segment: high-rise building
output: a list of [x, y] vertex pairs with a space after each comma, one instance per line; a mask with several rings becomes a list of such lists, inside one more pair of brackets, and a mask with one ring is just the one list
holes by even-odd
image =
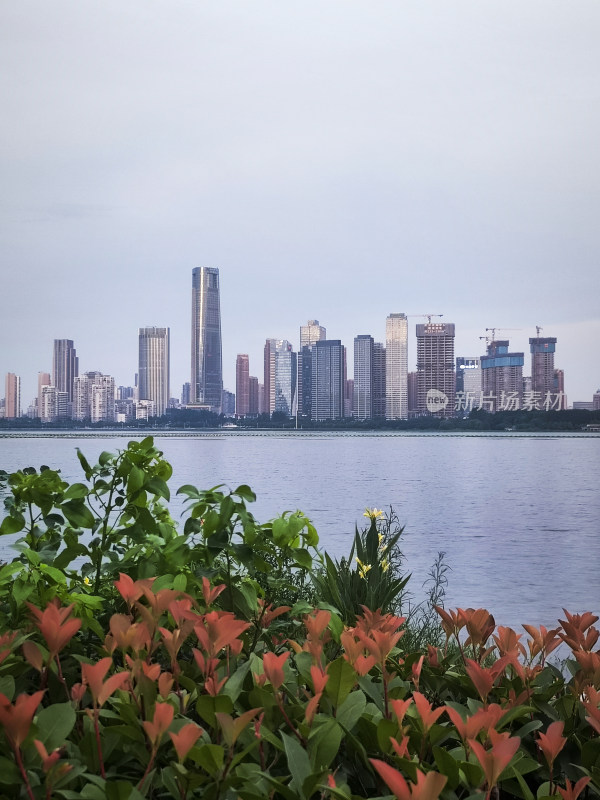
[[375, 341], [373, 351], [373, 387], [372, 394], [373, 418], [385, 419], [386, 411], [386, 350], [384, 344]]
[[259, 413], [259, 384], [257, 376], [249, 376], [249, 415], [254, 416]]
[[76, 377], [74, 381], [72, 412], [72, 418], [77, 421], [91, 420], [91, 403], [92, 387], [96, 379], [101, 379], [102, 372], [90, 371]]
[[90, 405], [90, 418], [92, 423], [105, 422], [115, 422], [115, 381], [112, 376], [97, 374], [91, 386]]
[[509, 340], [493, 340], [487, 346], [487, 355], [481, 356], [482, 384], [482, 407], [486, 410], [494, 412], [498, 410], [516, 410], [520, 408], [523, 395], [524, 380], [523, 375], [524, 353], [520, 352], [509, 353]]
[[546, 393], [554, 393], [554, 356], [557, 339], [553, 337], [537, 337], [529, 339], [531, 358], [531, 367], [532, 391], [539, 392], [542, 399], [545, 397]]
[[220, 414], [221, 408], [223, 384], [222, 377], [222, 349], [219, 281], [219, 272], [218, 268], [200, 267], [192, 270], [192, 347], [191, 384], [192, 404], [207, 407]]
[[41, 417], [41, 404], [42, 386], [51, 386], [51, 378], [50, 373], [44, 372], [38, 372], [38, 391], [36, 401], [36, 417], [39, 418]]
[[315, 421], [333, 420], [343, 418], [344, 414], [344, 402], [346, 383], [346, 362], [345, 349], [340, 340], [319, 340], [312, 346], [312, 396], [311, 419]]
[[399, 419], [406, 419], [408, 415], [407, 374], [408, 370], [408, 324], [406, 315], [402, 313], [391, 313], [386, 320], [386, 419], [390, 420]]
[[235, 412], [237, 417], [244, 417], [250, 413], [250, 386], [249, 363], [249, 356], [246, 354], [238, 354], [236, 360], [236, 405]]
[[235, 416], [236, 400], [235, 394], [225, 389], [224, 389], [222, 393], [221, 413], [225, 416], [230, 417]]
[[374, 357], [374, 341], [371, 335], [360, 335], [354, 338], [354, 388], [353, 411], [354, 418], [358, 420], [370, 420], [373, 416], [373, 379]]
[[592, 410], [600, 410], [600, 390], [599, 388], [593, 396], [592, 402], [593, 408]]
[[5, 380], [5, 413], [4, 415], [6, 419], [18, 419], [21, 415], [21, 382], [20, 377], [13, 373], [7, 373]]
[[191, 401], [191, 382], [187, 382], [182, 385], [181, 402], [181, 406], [188, 406]]
[[454, 348], [455, 326], [451, 323], [429, 323], [416, 325], [417, 343], [417, 369], [418, 409], [419, 413], [429, 412], [444, 417], [455, 416], [455, 373]]
[[168, 406], [170, 395], [170, 329], [163, 327], [144, 327], [139, 329], [138, 336], [139, 342], [138, 379], [138, 399], [155, 401], [156, 416], [163, 416]]
[[276, 361], [275, 357], [277, 339], [269, 338], [265, 340], [264, 353], [264, 372], [263, 395], [263, 409], [262, 413], [272, 414], [275, 409], [275, 371]]
[[69, 402], [67, 392], [58, 391], [54, 385], [42, 386], [40, 414], [41, 423], [49, 423], [58, 421], [67, 418], [69, 407], [73, 404]]
[[304, 346], [305, 347], [326, 339], [326, 328], [319, 325], [319, 320], [308, 320], [307, 324], [300, 327], [300, 352]]
[[300, 346], [298, 354], [298, 414], [310, 418], [311, 414], [312, 380], [312, 348], [315, 343], [326, 339], [326, 328], [320, 325], [318, 320], [308, 320], [307, 324], [300, 327]]
[[52, 379], [52, 385], [55, 386], [58, 392], [67, 392], [68, 403], [72, 403], [73, 399], [73, 389], [74, 379], [79, 375], [79, 362], [73, 340], [64, 339], [54, 340]]
[[479, 396], [482, 389], [481, 362], [479, 357], [456, 357], [456, 392], [464, 392], [465, 398], [468, 394], [474, 399], [479, 400]]
[[[287, 340], [276, 340], [275, 345], [274, 395], [274, 407], [272, 412], [278, 412], [291, 417], [296, 413], [297, 363], [297, 355], [293, 350], [291, 343]], [[273, 375], [270, 382], [273, 384]]]
[[409, 416], [412, 416], [418, 414], [418, 392], [417, 371], [408, 372], [407, 379], [408, 410]]

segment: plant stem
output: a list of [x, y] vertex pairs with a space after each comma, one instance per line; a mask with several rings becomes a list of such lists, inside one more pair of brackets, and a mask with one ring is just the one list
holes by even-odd
[[30, 800], [35, 800], [35, 799], [24, 765], [22, 759], [20, 748], [17, 746], [13, 748], [18, 766], [20, 770], [23, 780], [25, 784], [26, 790]]
[[104, 780], [106, 776], [103, 760], [101, 740], [100, 736], [99, 725], [99, 709], [94, 705], [94, 726], [97, 749], [99, 760], [100, 770], [101, 776]]

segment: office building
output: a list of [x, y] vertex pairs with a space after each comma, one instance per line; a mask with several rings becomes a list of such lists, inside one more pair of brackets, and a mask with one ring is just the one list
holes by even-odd
[[222, 393], [221, 413], [225, 416], [229, 417], [233, 417], [235, 415], [236, 403], [236, 399], [235, 394], [225, 389], [224, 389]]
[[404, 313], [391, 313], [386, 320], [386, 420], [407, 419], [408, 413], [407, 375], [408, 371], [408, 327], [407, 318]]
[[523, 375], [524, 353], [520, 352], [509, 353], [509, 340], [493, 340], [487, 346], [487, 353], [480, 358], [482, 374], [482, 406], [483, 410], [494, 412], [498, 410], [518, 410], [521, 406], [523, 396], [524, 380]]
[[417, 371], [408, 372], [407, 380], [408, 412], [409, 416], [415, 416], [418, 412], [418, 394]]
[[465, 397], [468, 395], [478, 400], [482, 389], [481, 362], [479, 357], [456, 357], [456, 391], [464, 393]]
[[386, 411], [386, 350], [384, 344], [376, 341], [373, 348], [373, 383], [372, 396], [373, 418], [385, 419]]
[[138, 335], [139, 356], [138, 363], [138, 400], [150, 400], [154, 402], [157, 417], [164, 415], [169, 404], [170, 392], [170, 329], [163, 327], [145, 327], [139, 328]]
[[291, 417], [295, 415], [296, 411], [297, 365], [297, 355], [293, 350], [291, 343], [287, 340], [276, 340], [274, 354], [274, 381], [271, 376], [271, 385], [274, 389], [274, 406], [270, 413], [277, 412]]
[[346, 379], [345, 384], [344, 409], [344, 417], [348, 418], [352, 418], [354, 415], [354, 379]]
[[250, 413], [250, 386], [249, 363], [249, 356], [246, 354], [238, 354], [236, 360], [236, 403], [235, 414], [239, 417], [244, 417]]
[[416, 324], [417, 344], [417, 407], [420, 414], [431, 413], [443, 417], [454, 417], [455, 395], [455, 372], [454, 349], [455, 325], [451, 323], [435, 323]]
[[74, 379], [79, 375], [79, 362], [73, 340], [64, 339], [54, 340], [52, 376], [52, 384], [58, 392], [66, 392], [69, 405], [73, 400], [73, 391]]
[[317, 421], [333, 420], [343, 418], [344, 414], [344, 401], [346, 385], [346, 362], [345, 349], [340, 340], [319, 340], [312, 347], [312, 391], [311, 420]]
[[13, 373], [7, 373], [5, 379], [5, 410], [4, 417], [7, 419], [18, 419], [21, 415], [21, 382], [20, 377]]
[[222, 356], [219, 272], [218, 268], [200, 267], [192, 270], [192, 331], [191, 396], [192, 404], [220, 413], [223, 387], [222, 374]]
[[373, 379], [374, 357], [374, 341], [371, 335], [360, 335], [354, 338], [354, 386], [353, 415], [356, 420], [370, 420], [373, 416]]
[[256, 416], [259, 412], [259, 384], [257, 376], [249, 376], [249, 409], [248, 414], [251, 416]]
[[298, 355], [298, 414], [307, 418], [311, 418], [312, 376], [312, 348], [315, 343], [326, 339], [326, 328], [320, 325], [318, 320], [308, 320], [307, 324], [300, 327], [300, 347]]

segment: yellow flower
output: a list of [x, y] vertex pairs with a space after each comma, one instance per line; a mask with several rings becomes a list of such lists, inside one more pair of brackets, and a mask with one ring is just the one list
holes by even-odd
[[387, 559], [383, 558], [381, 561], [381, 565], [383, 573], [386, 573], [389, 569], [389, 563]]
[[83, 581], [86, 586], [91, 586], [92, 584], [92, 583], [89, 577], [86, 576]]
[[367, 508], [362, 516], [364, 516], [372, 520], [375, 520], [383, 516], [384, 516], [384, 512], [375, 508], [371, 509]]
[[354, 557], [359, 567], [359, 576], [363, 579], [365, 579], [368, 572], [371, 568], [371, 564], [364, 564], [358, 557]]

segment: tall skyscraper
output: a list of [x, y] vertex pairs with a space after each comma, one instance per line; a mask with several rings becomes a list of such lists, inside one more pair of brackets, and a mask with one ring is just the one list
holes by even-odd
[[344, 401], [346, 386], [346, 358], [345, 349], [340, 340], [319, 340], [312, 346], [312, 396], [311, 419], [315, 421], [333, 420], [343, 418], [344, 414]]
[[276, 340], [275, 351], [275, 403], [273, 411], [282, 413], [291, 417], [296, 413], [297, 364], [297, 356], [290, 342], [286, 340]]
[[384, 419], [386, 414], [386, 349], [383, 343], [375, 342], [373, 349], [373, 394], [372, 398], [373, 410], [373, 417], [380, 419]]
[[308, 320], [306, 325], [300, 326], [300, 346], [298, 354], [298, 414], [311, 418], [312, 374], [312, 348], [315, 343], [326, 339], [326, 328], [320, 325], [318, 320]]
[[139, 329], [138, 392], [138, 400], [154, 400], [156, 415], [160, 416], [164, 414], [168, 406], [170, 394], [170, 329], [161, 327], [145, 327]]
[[5, 419], [18, 419], [21, 415], [21, 382], [20, 377], [13, 373], [7, 373], [5, 380]]
[[326, 339], [326, 328], [320, 325], [318, 320], [308, 320], [307, 324], [300, 327], [300, 352], [304, 346], [305, 347]]
[[238, 354], [236, 360], [236, 390], [235, 394], [236, 400], [236, 405], [235, 412], [237, 416], [244, 417], [250, 413], [250, 387], [249, 364], [249, 356], [246, 354]]
[[484, 409], [489, 411], [506, 410], [516, 410], [520, 407], [523, 395], [523, 374], [524, 352], [509, 353], [509, 340], [493, 340], [487, 346], [487, 354], [481, 357], [482, 385]]
[[73, 397], [73, 385], [75, 377], [79, 375], [79, 362], [73, 340], [64, 339], [54, 340], [52, 379], [52, 384], [58, 392], [67, 392], [68, 403], [72, 403]]
[[210, 408], [218, 414], [221, 410], [223, 384], [222, 375], [222, 354], [219, 273], [218, 268], [201, 267], [192, 269], [192, 348], [191, 381], [192, 403]]
[[277, 339], [269, 338], [265, 340], [264, 353], [264, 372], [263, 395], [263, 408], [262, 413], [272, 414], [275, 409], [275, 376], [276, 358], [275, 356]]
[[360, 335], [354, 338], [354, 384], [353, 417], [358, 420], [370, 420], [373, 416], [373, 382], [374, 360], [374, 341], [371, 335]]
[[531, 367], [532, 391], [539, 392], [543, 401], [546, 393], [555, 393], [554, 370], [554, 356], [557, 338], [539, 337], [529, 339], [531, 358]]
[[391, 313], [386, 320], [386, 419], [390, 420], [399, 419], [406, 419], [408, 415], [407, 375], [408, 371], [408, 324], [406, 315], [402, 313]]
[[90, 418], [92, 423], [105, 422], [114, 422], [115, 418], [115, 382], [113, 376], [103, 375], [97, 375], [92, 385], [91, 390], [90, 404], [91, 408], [90, 413]]
[[[416, 328], [417, 340], [417, 372], [418, 412], [423, 413], [428, 411], [443, 417], [452, 417], [455, 413], [455, 395], [456, 385], [454, 351], [455, 326], [451, 323], [437, 323], [429, 322], [425, 324], [417, 324]], [[439, 400], [443, 394], [448, 399], [437, 406], [435, 411], [433, 407], [431, 390], [441, 394], [432, 396]]]
[[249, 414], [253, 416], [257, 415], [259, 412], [259, 384], [257, 376], [249, 376]]

